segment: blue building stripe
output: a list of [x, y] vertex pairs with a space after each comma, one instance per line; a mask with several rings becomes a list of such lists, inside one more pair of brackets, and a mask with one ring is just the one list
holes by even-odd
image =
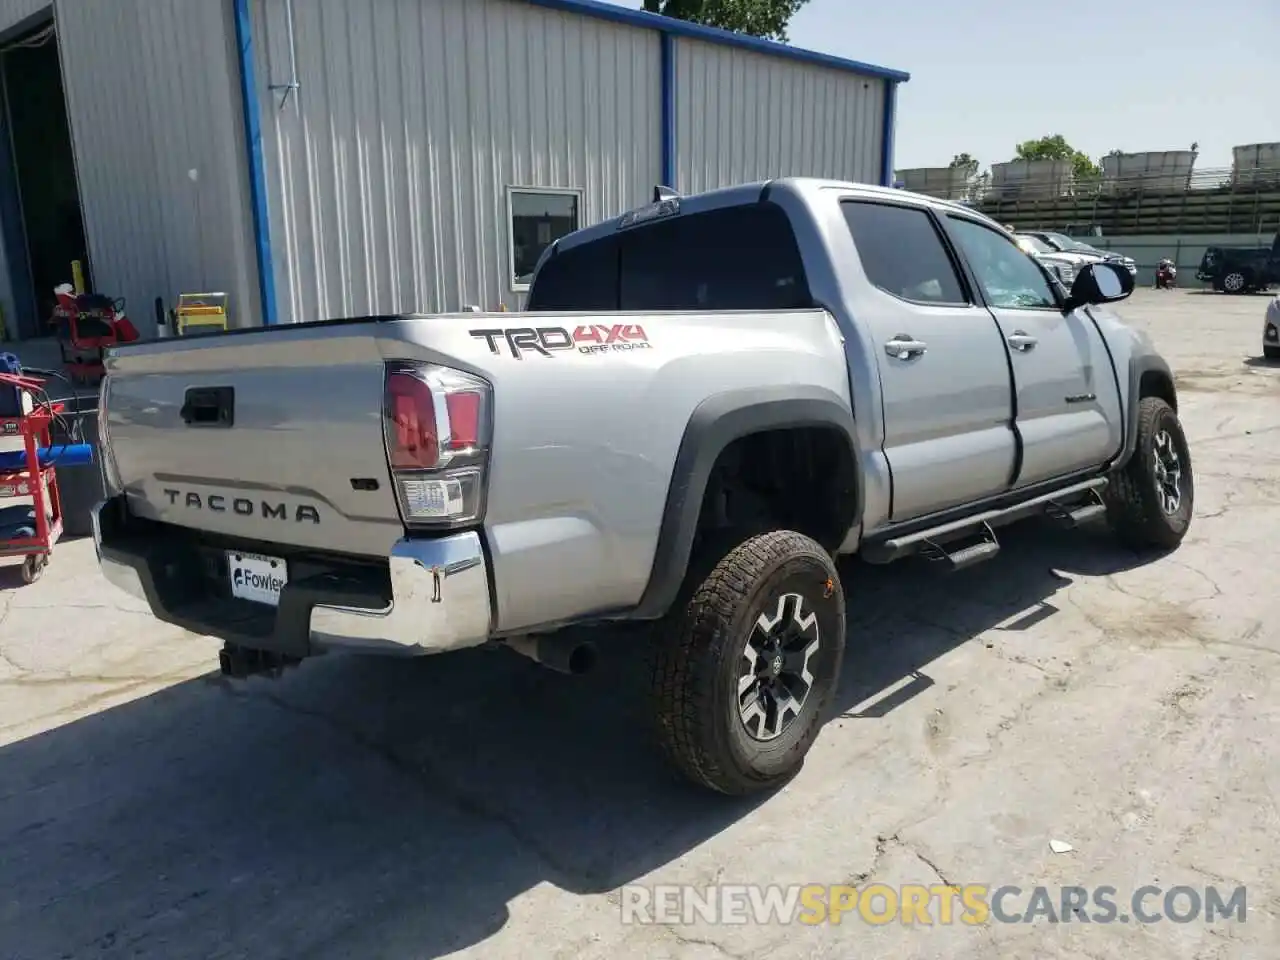
[[884, 104], [882, 123], [881, 185], [892, 188], [895, 184], [894, 169], [894, 142], [896, 122], [896, 99], [898, 83], [885, 79]]
[[669, 31], [663, 31], [660, 36], [661, 52], [661, 158], [662, 184], [678, 190], [676, 107], [676, 70], [675, 39]]
[[263, 323], [267, 325], [278, 324], [271, 245], [266, 180], [262, 146], [261, 123], [254, 76], [252, 28], [249, 0], [233, 0], [243, 117], [248, 155], [249, 182]]

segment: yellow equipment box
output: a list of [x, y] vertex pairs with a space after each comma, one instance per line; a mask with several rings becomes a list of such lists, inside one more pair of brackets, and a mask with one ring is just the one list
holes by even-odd
[[204, 333], [228, 330], [227, 293], [193, 293], [180, 295], [178, 304], [174, 311], [174, 335], [184, 336], [190, 333]]

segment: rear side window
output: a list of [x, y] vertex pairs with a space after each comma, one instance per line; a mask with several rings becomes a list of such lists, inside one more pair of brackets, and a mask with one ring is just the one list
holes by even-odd
[[930, 216], [922, 209], [904, 206], [860, 201], [846, 201], [842, 206], [864, 270], [871, 282], [880, 289], [898, 298], [916, 302], [946, 304], [967, 304], [967, 299], [951, 259]]
[[765, 203], [731, 207], [652, 223], [556, 254], [536, 275], [528, 306], [530, 310], [720, 311], [804, 308], [812, 304], [800, 254], [788, 217], [776, 205]]
[[527, 302], [527, 310], [534, 311], [612, 311], [617, 309], [619, 293], [619, 246], [617, 236], [607, 238], [567, 249], [548, 259], [537, 274]]
[[809, 306], [811, 302], [800, 253], [786, 213], [772, 203], [730, 207], [655, 223], [625, 235], [621, 283], [621, 310], [688, 310], [695, 311], [792, 309]]

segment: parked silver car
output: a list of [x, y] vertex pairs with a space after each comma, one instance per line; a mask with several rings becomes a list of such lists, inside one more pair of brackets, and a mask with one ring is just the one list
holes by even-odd
[[1084, 256], [1107, 261], [1120, 261], [1132, 275], [1136, 277], [1138, 267], [1135, 260], [1119, 252], [1103, 250], [1061, 233], [1042, 231], [1025, 231], [1026, 235], [1033, 237], [1045, 244], [1055, 253]]
[[1065, 287], [1070, 288], [1079, 270], [1085, 263], [1098, 262], [1095, 258], [1059, 253], [1047, 244], [1028, 234], [1018, 233], [1014, 235], [1019, 247], [1025, 252], [1034, 257], [1049, 269]]

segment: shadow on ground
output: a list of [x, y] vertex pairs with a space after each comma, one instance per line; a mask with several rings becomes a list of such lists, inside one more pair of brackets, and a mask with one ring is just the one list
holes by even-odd
[[[212, 675], [0, 748], [0, 954], [16, 958], [103, 956], [432, 957], [482, 941], [504, 927], [508, 901], [542, 883], [573, 892], [604, 892], [675, 860], [763, 803], [704, 795], [674, 779], [649, 748], [639, 678], [640, 644], [632, 637], [614, 645], [594, 678], [562, 678], [500, 649], [415, 661], [323, 657], [274, 682], [257, 680], [231, 687]], [[927, 684], [930, 662], [998, 623], [1007, 631], [1054, 613], [1049, 599], [1074, 577], [1113, 573], [1137, 563], [1100, 532], [1065, 533], [1034, 525], [1008, 531], [1004, 553], [992, 562], [948, 577], [915, 560], [884, 568], [847, 565], [852, 640], [835, 712], [874, 702], [857, 714], [872, 723]], [[915, 679], [895, 697], [876, 696], [908, 676]]]

